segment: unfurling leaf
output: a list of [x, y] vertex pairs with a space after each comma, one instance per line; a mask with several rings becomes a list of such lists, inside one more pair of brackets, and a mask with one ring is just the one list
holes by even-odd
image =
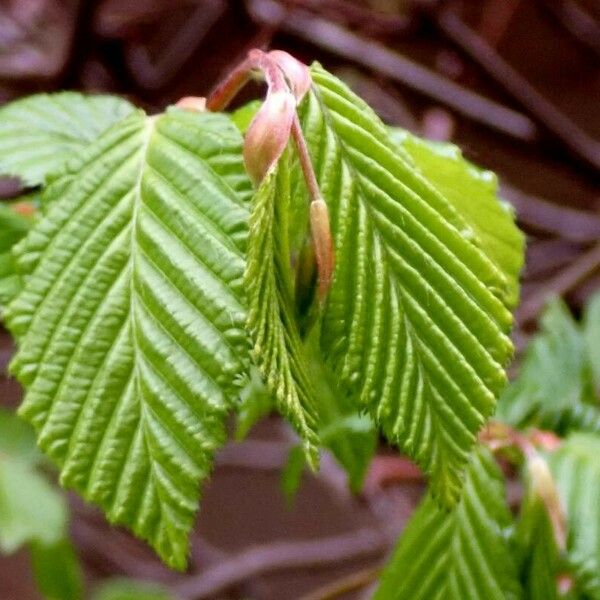
[[237, 382], [247, 365], [246, 315], [242, 282], [251, 185], [243, 169], [240, 134], [225, 116], [174, 109], [153, 118], [138, 111], [109, 130], [71, 162], [63, 175], [44, 191], [46, 213], [16, 250], [18, 265], [27, 282], [6, 313], [8, 325], [21, 342], [11, 369], [27, 389], [20, 413], [35, 426], [40, 447], [61, 467], [61, 483], [79, 491], [85, 498], [103, 507], [112, 522], [127, 525], [139, 536], [149, 541], [168, 564], [181, 570], [187, 562], [188, 537], [199, 501], [199, 485], [211, 468], [213, 451], [225, 440], [225, 419], [239, 393]]
[[[314, 84], [300, 107], [301, 122], [323, 197], [329, 208], [336, 258], [333, 281], [324, 311], [321, 341], [323, 352], [342, 393], [369, 410], [390, 441], [397, 443], [429, 473], [435, 495], [448, 506], [455, 502], [461, 489], [461, 474], [481, 427], [494, 411], [496, 399], [506, 380], [504, 368], [513, 351], [508, 335], [512, 322], [506, 299], [507, 277], [456, 205], [421, 172], [411, 157], [394, 141], [375, 113], [343, 84], [317, 65], [311, 71]], [[500, 230], [515, 227], [511, 220], [495, 218], [491, 210], [489, 226]], [[493, 203], [498, 200], [488, 194], [471, 198], [472, 202]]]
[[314, 467], [318, 464], [318, 415], [315, 403], [315, 393], [295, 315], [293, 278], [290, 262], [288, 219], [290, 197], [288, 163], [286, 154], [266, 175], [255, 194], [250, 222], [250, 233], [245, 280], [248, 297], [248, 329], [252, 339], [254, 360], [276, 402], [278, 410], [289, 419], [302, 439], [309, 463]]
[[459, 502], [452, 511], [443, 510], [430, 495], [421, 504], [411, 518], [390, 561], [383, 574], [380, 587], [375, 595], [375, 600], [429, 600], [433, 598], [447, 600], [516, 600], [522, 597], [516, 566], [506, 541], [507, 532], [513, 520], [506, 504], [502, 473], [487, 449], [478, 446], [473, 454], [465, 475], [465, 482]]

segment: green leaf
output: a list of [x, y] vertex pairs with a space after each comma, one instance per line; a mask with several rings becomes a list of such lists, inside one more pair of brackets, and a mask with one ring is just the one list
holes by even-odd
[[17, 550], [26, 543], [37, 542], [44, 544], [54, 544], [63, 538], [66, 532], [67, 514], [63, 497], [29, 464], [21, 459], [0, 454], [0, 552], [9, 554]]
[[302, 440], [309, 464], [314, 468], [318, 463], [318, 415], [315, 403], [315, 393], [296, 319], [294, 301], [294, 293], [288, 236], [288, 227], [290, 196], [289, 171], [286, 154], [277, 166], [265, 176], [254, 196], [248, 246], [247, 267], [244, 279], [248, 295], [248, 316], [247, 325], [252, 339], [254, 360], [266, 384], [267, 389], [273, 394], [278, 410], [292, 423]]
[[547, 510], [542, 498], [532, 488], [531, 481], [528, 481], [526, 494], [521, 506], [519, 519], [517, 524], [515, 540], [518, 551], [519, 568], [524, 587], [524, 597], [528, 600], [556, 600], [558, 597], [557, 580], [561, 570], [562, 564], [553, 529]]
[[245, 134], [252, 120], [258, 111], [262, 104], [262, 101], [258, 100], [254, 100], [249, 102], [232, 112], [230, 116], [232, 121], [238, 128], [242, 134]]
[[528, 346], [519, 376], [503, 393], [499, 403], [498, 418], [518, 427], [532, 425], [548, 429], [553, 429], [561, 433], [575, 428], [600, 432], [600, 410], [593, 392], [591, 370], [584, 338], [580, 328], [573, 318], [565, 304], [560, 299], [555, 299], [548, 304], [541, 318], [541, 330]]
[[493, 172], [481, 169], [464, 159], [461, 150], [453, 144], [429, 141], [417, 137], [402, 129], [394, 128], [391, 132], [391, 136], [409, 155], [416, 166], [428, 180], [456, 209], [467, 222], [477, 242], [504, 275], [506, 286], [502, 291], [503, 300], [509, 308], [515, 309], [519, 298], [519, 277], [524, 258], [524, 234], [514, 225], [514, 214], [511, 206], [498, 198], [498, 179]]
[[588, 356], [591, 366], [596, 395], [600, 397], [600, 293], [596, 293], [588, 302], [585, 309], [583, 320], [583, 327], [585, 343]]
[[581, 582], [583, 588], [595, 599], [600, 598], [600, 463], [600, 436], [588, 433], [578, 433], [570, 435], [557, 451], [549, 455], [549, 463], [567, 516], [568, 532], [568, 540], [567, 544], [570, 560], [584, 576]]
[[126, 100], [114, 96], [98, 95], [85, 95], [74, 92], [61, 92], [53, 94], [37, 94], [10, 103], [0, 109], [0, 175], [20, 177], [27, 186], [34, 186], [44, 183], [47, 175], [55, 172], [109, 127], [135, 110]]
[[293, 446], [290, 450], [285, 464], [281, 474], [281, 487], [288, 507], [292, 507], [296, 496], [301, 484], [306, 462], [305, 453], [302, 446]]
[[20, 413], [36, 427], [39, 446], [61, 467], [61, 484], [74, 489], [105, 510], [111, 522], [125, 525], [150, 543], [170, 566], [181, 569], [186, 565], [188, 538], [199, 502], [199, 484], [211, 469], [213, 452], [226, 440], [225, 420], [239, 393], [239, 375], [246, 371], [248, 350], [243, 279], [250, 185], [243, 168], [240, 134], [224, 115], [177, 110], [152, 118], [138, 111], [109, 130], [70, 163], [66, 173], [44, 191], [45, 215], [16, 249], [19, 269], [26, 274], [26, 286], [5, 312], [8, 325], [21, 342], [11, 370], [28, 389]]
[[94, 600], [173, 600], [167, 591], [162, 589], [159, 585], [140, 581], [121, 579], [116, 579], [103, 584], [94, 596]]
[[0, 312], [19, 293], [21, 286], [21, 280], [16, 270], [16, 266], [11, 253], [12, 247], [27, 234], [32, 224], [32, 220], [14, 211], [9, 203], [0, 203]]
[[269, 414], [273, 409], [273, 404], [272, 397], [266, 388], [257, 369], [254, 366], [250, 371], [249, 377], [240, 393], [240, 402], [237, 412], [237, 420], [235, 436], [237, 441], [241, 441], [245, 439], [254, 425], [261, 419]]
[[317, 325], [310, 333], [305, 341], [310, 371], [318, 401], [319, 434], [322, 445], [328, 448], [347, 473], [350, 489], [354, 492], [360, 491], [367, 469], [376, 450], [378, 436], [372, 421], [367, 415], [359, 414], [352, 400], [340, 392], [330, 372], [326, 366], [318, 345], [319, 329]]
[[35, 433], [32, 429], [26, 422], [19, 418], [11, 411], [5, 408], [0, 407], [0, 455], [11, 456], [29, 464], [35, 464], [39, 462], [40, 456], [36, 446]]
[[63, 540], [55, 544], [49, 545], [37, 543], [32, 544], [30, 551], [33, 570], [37, 587], [47, 600], [81, 600], [83, 596], [83, 576], [78, 558], [72, 545], [69, 541]]
[[[455, 502], [461, 489], [461, 475], [478, 432], [495, 409], [497, 395], [506, 383], [504, 368], [513, 351], [508, 335], [513, 320], [504, 303], [508, 283], [503, 273], [486, 253], [464, 216], [418, 171], [409, 155], [390, 138], [388, 131], [371, 109], [338, 80], [317, 65], [312, 67], [313, 87], [301, 106], [302, 125], [323, 195], [329, 208], [336, 252], [336, 268], [323, 319], [321, 346], [342, 393], [367, 408], [392, 443], [396, 443], [429, 474], [435, 495], [448, 506]], [[489, 225], [504, 228], [505, 220]]]
[[507, 531], [511, 524], [512, 518], [506, 504], [502, 474], [488, 450], [482, 447], [477, 447], [467, 468], [465, 482], [460, 501], [452, 511], [446, 511], [429, 495], [422, 503], [411, 518], [389, 563], [382, 576], [380, 587], [374, 596], [375, 600], [514, 600], [522, 597], [515, 564], [506, 541]]

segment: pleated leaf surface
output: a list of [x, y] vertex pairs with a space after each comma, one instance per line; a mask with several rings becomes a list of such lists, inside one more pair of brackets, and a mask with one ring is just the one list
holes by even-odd
[[28, 186], [35, 186], [44, 183], [46, 176], [60, 169], [62, 165], [115, 123], [132, 112], [134, 108], [129, 102], [116, 96], [100, 95], [86, 95], [70, 91], [51, 94], [36, 94], [10, 103], [0, 109], [0, 174], [18, 177]]
[[286, 153], [276, 167], [265, 176], [254, 195], [248, 247], [248, 258], [245, 280], [248, 293], [248, 329], [252, 339], [254, 360], [275, 400], [279, 411], [289, 419], [302, 439], [307, 459], [314, 467], [318, 462], [318, 420], [314, 389], [305, 352], [298, 328], [294, 305], [293, 277], [290, 262], [288, 227], [290, 196], [289, 169]]
[[139, 110], [114, 126], [81, 153], [44, 192], [45, 215], [16, 249], [17, 264], [26, 282], [23, 290], [6, 310], [7, 323], [21, 343], [11, 368], [27, 390], [20, 412], [36, 429], [39, 445], [60, 467], [61, 482], [103, 508], [112, 522], [125, 525], [150, 543], [170, 566], [183, 569], [187, 561], [188, 539], [199, 501], [199, 484], [210, 471], [213, 453], [225, 440], [225, 418], [238, 393], [237, 378], [245, 370], [249, 348], [244, 329], [246, 315], [242, 282], [244, 270], [250, 184], [242, 167], [240, 134], [224, 115], [194, 113], [173, 109], [161, 116], [149, 117]]
[[512, 519], [506, 503], [502, 473], [487, 449], [479, 447], [474, 452], [466, 473], [465, 482], [460, 501], [451, 512], [441, 508], [430, 495], [419, 506], [404, 530], [397, 547], [382, 576], [380, 587], [374, 597], [378, 600], [515, 600], [522, 597], [517, 570], [506, 541], [506, 533], [511, 524]]
[[[513, 351], [508, 335], [513, 320], [505, 303], [506, 277], [477, 240], [476, 234], [454, 205], [417, 168], [372, 110], [337, 79], [317, 65], [312, 67], [313, 87], [301, 106], [301, 119], [322, 193], [330, 210], [336, 257], [335, 275], [323, 317], [321, 347], [343, 393], [371, 412], [391, 442], [396, 443], [429, 474], [436, 498], [450, 507], [460, 494], [462, 472], [480, 429], [495, 409], [496, 399], [506, 380], [504, 368]], [[502, 220], [497, 227], [515, 226]], [[474, 198], [472, 202], [493, 200]]]

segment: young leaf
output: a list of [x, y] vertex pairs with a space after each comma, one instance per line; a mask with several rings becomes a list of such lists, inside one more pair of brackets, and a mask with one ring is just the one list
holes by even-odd
[[51, 545], [37, 543], [31, 544], [30, 553], [34, 576], [37, 587], [47, 600], [81, 600], [83, 596], [83, 576], [78, 558], [71, 543], [65, 539]]
[[16, 249], [19, 268], [27, 274], [25, 288], [6, 310], [7, 323], [21, 343], [11, 369], [28, 390], [20, 413], [35, 426], [40, 447], [61, 467], [61, 482], [103, 508], [112, 522], [127, 525], [139, 536], [149, 541], [169, 566], [182, 569], [186, 564], [188, 537], [199, 501], [199, 485], [211, 468], [213, 451], [225, 441], [225, 418], [238, 392], [238, 374], [245, 372], [248, 349], [242, 280], [248, 216], [247, 203], [252, 190], [241, 160], [241, 135], [224, 115], [177, 110], [149, 119], [140, 110], [114, 126], [70, 163], [64, 175], [44, 191], [45, 215]]
[[32, 224], [31, 219], [19, 214], [13, 210], [10, 204], [3, 202], [0, 206], [0, 312], [16, 295], [20, 291], [21, 283], [11, 252], [13, 246], [26, 235]]
[[383, 575], [375, 600], [429, 600], [433, 598], [447, 600], [516, 600], [522, 596], [515, 565], [506, 542], [506, 533], [511, 524], [512, 518], [505, 501], [502, 473], [487, 449], [477, 446], [466, 470], [465, 482], [459, 502], [451, 512], [439, 507], [431, 495], [426, 498], [411, 518]]
[[248, 247], [247, 266], [244, 279], [248, 295], [248, 329], [252, 338], [254, 360], [276, 402], [279, 411], [289, 419], [302, 439], [309, 464], [314, 467], [318, 462], [318, 421], [314, 387], [307, 366], [307, 360], [296, 321], [294, 302], [294, 294], [288, 237], [288, 211], [290, 200], [289, 175], [287, 158], [284, 154], [277, 166], [269, 172], [260, 184], [253, 200]]
[[523, 507], [519, 525], [518, 535], [524, 560], [520, 568], [525, 592], [524, 597], [528, 600], [558, 600], [557, 580], [560, 570], [560, 562], [549, 519], [543, 504], [538, 500], [527, 500]]
[[158, 585], [140, 581], [121, 579], [116, 579], [103, 584], [93, 597], [96, 600], [174, 600], [170, 594]]
[[112, 125], [132, 112], [135, 108], [125, 100], [114, 96], [100, 95], [85, 95], [74, 92], [62, 92], [53, 94], [37, 94], [8, 104], [0, 109], [0, 175], [20, 177], [27, 186], [34, 186], [44, 183], [47, 175], [56, 171], [69, 159], [75, 156], [86, 146]]
[[[313, 87], [301, 107], [302, 124], [323, 195], [329, 207], [336, 251], [335, 275], [323, 318], [321, 346], [343, 393], [367, 407], [393, 443], [397, 443], [429, 473], [435, 495], [448, 505], [455, 503], [461, 488], [461, 474], [479, 430], [494, 410], [497, 396], [506, 382], [504, 366], [513, 352], [508, 334], [513, 319], [505, 304], [506, 277], [477, 240], [476, 234], [452, 203], [423, 176], [406, 153], [393, 140], [375, 113], [343, 84], [318, 66], [312, 66]], [[515, 227], [503, 219], [489, 224], [494, 228]], [[486, 196], [472, 201], [493, 202]]]
[[592, 598], [600, 598], [600, 463], [598, 459], [600, 455], [600, 437], [596, 434], [577, 433], [570, 436], [557, 451], [549, 455], [549, 463], [567, 516], [568, 530], [568, 549], [570, 560], [585, 576], [581, 583]]
[[273, 409], [273, 404], [272, 397], [266, 388], [257, 369], [254, 366], [250, 371], [248, 378], [240, 393], [239, 404], [237, 411], [237, 416], [235, 438], [238, 442], [245, 439], [254, 425], [261, 419], [269, 414]]
[[529, 345], [518, 377], [502, 394], [498, 408], [498, 418], [518, 427], [533, 425], [562, 432], [575, 428], [600, 432], [600, 412], [593, 390], [591, 368], [583, 335], [563, 301], [556, 299], [549, 303], [541, 319], [541, 331]]
[[35, 468], [37, 456], [33, 437], [25, 425], [13, 414], [6, 410], [0, 410], [0, 552], [10, 554], [25, 544], [34, 543], [45, 545], [56, 544], [66, 536], [67, 509], [63, 498]]
[[600, 397], [600, 293], [596, 293], [588, 302], [585, 309], [583, 321], [583, 330], [587, 353], [591, 366], [596, 394]]
[[486, 254], [503, 274], [506, 288], [502, 290], [502, 296], [506, 305], [512, 309], [517, 305], [519, 296], [519, 275], [524, 261], [524, 235], [514, 224], [514, 215], [511, 207], [499, 199], [497, 177], [493, 172], [481, 169], [464, 159], [461, 150], [453, 144], [429, 141], [415, 136], [404, 130], [395, 127], [391, 132], [391, 136], [408, 154], [416, 166], [427, 179], [456, 209], [467, 222], [476, 240], [482, 247]]

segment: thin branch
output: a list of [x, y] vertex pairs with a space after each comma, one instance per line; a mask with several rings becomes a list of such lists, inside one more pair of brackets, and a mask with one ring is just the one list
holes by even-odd
[[509, 64], [456, 14], [451, 6], [438, 13], [435, 19], [439, 29], [502, 86], [509, 93], [528, 110], [574, 154], [596, 170], [600, 169], [600, 142], [591, 137], [530, 84], [528, 80]]
[[291, 569], [325, 567], [343, 562], [371, 556], [381, 555], [387, 548], [387, 542], [381, 533], [374, 529], [365, 528], [354, 532], [308, 541], [275, 542], [261, 546], [255, 546], [217, 564], [194, 576], [189, 576], [171, 587], [171, 591], [182, 600], [199, 600], [212, 597], [247, 580], [262, 574]]
[[516, 313], [516, 320], [521, 326], [525, 324], [530, 323], [537, 318], [544, 306], [550, 294], [562, 295], [568, 292], [600, 267], [600, 243], [584, 254], [583, 254], [568, 267], [546, 282], [533, 294], [524, 300]]
[[299, 600], [333, 600], [346, 594], [360, 589], [376, 581], [381, 572], [381, 567], [368, 568], [357, 572], [352, 573], [333, 582], [321, 587], [314, 591], [302, 596]]
[[272, 0], [248, 0], [248, 8], [253, 18], [259, 22], [277, 26], [284, 30], [327, 50], [386, 76], [434, 99], [452, 108], [460, 114], [521, 140], [532, 141], [536, 139], [537, 127], [528, 117], [464, 88], [376, 42], [366, 39], [351, 32], [336, 24], [316, 16], [308, 11], [296, 9], [286, 9], [280, 4]]

